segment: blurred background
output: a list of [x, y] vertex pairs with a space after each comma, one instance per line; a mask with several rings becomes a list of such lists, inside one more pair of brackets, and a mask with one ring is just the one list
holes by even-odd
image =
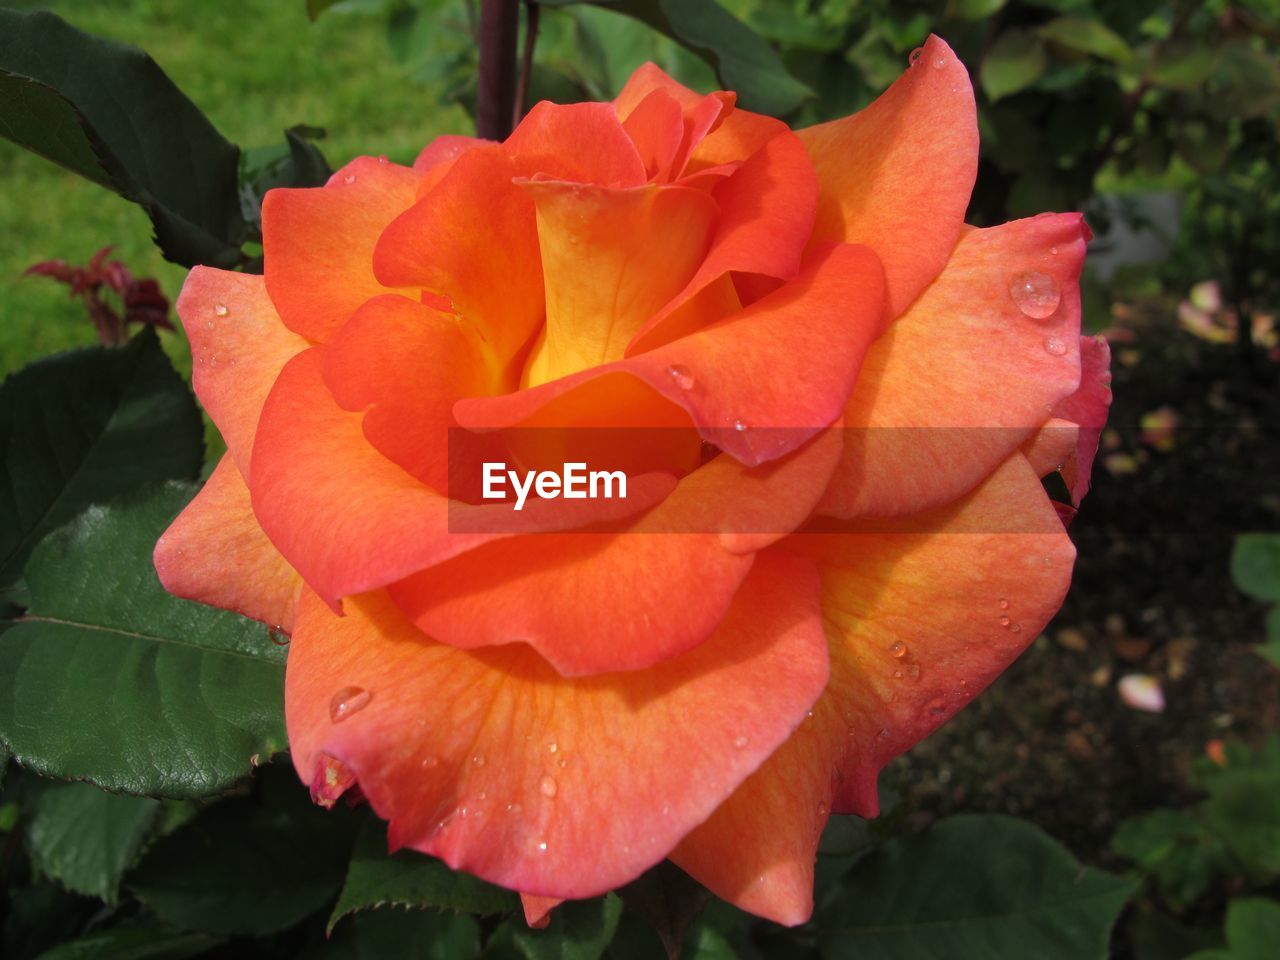
[[[1005, 812], [1033, 820], [1087, 863], [1115, 870], [1142, 864], [1150, 880], [1144, 896], [1180, 925], [1221, 918], [1224, 901], [1243, 890], [1275, 893], [1280, 867], [1280, 746], [1265, 746], [1280, 726], [1280, 540], [1267, 536], [1280, 530], [1280, 63], [1280, 0], [722, 0], [778, 52], [789, 78], [743, 94], [743, 104], [804, 125], [845, 115], [865, 105], [897, 77], [930, 33], [941, 34], [971, 71], [978, 100], [983, 155], [968, 221], [982, 226], [1046, 211], [1083, 210], [1096, 235], [1083, 281], [1086, 328], [1113, 344], [1115, 402], [1088, 499], [1070, 528], [1080, 552], [1074, 588], [1062, 612], [1013, 669], [954, 722], [885, 772], [886, 825], [913, 829], [955, 812]], [[470, 133], [476, 59], [474, 5], [466, 0], [241, 0], [212, 4], [167, 0], [67, 0], [11, 7], [52, 9], [81, 29], [143, 47], [230, 139], [248, 146], [278, 143], [282, 129], [301, 123], [335, 169], [358, 154], [384, 154], [406, 164], [437, 134]], [[3, 140], [0, 159], [0, 371], [7, 373], [40, 356], [98, 340], [81, 303], [48, 278], [23, 274], [35, 262], [59, 258], [79, 265], [107, 244], [136, 277], [153, 277], [172, 301], [186, 271], [161, 259], [143, 210]], [[719, 86], [713, 68], [680, 45], [601, 5], [542, 5], [530, 100], [609, 99], [639, 63], [651, 59], [697, 90]], [[1216, 816], [1215, 770], [1247, 769], [1248, 781]], [[164, 344], [180, 369], [191, 369], [182, 335], [167, 332]], [[241, 166], [270, 159], [249, 149]]]

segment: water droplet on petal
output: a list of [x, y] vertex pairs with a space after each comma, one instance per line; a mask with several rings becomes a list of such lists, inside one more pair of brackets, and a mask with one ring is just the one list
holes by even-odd
[[1044, 342], [1044, 348], [1050, 355], [1057, 356], [1064, 356], [1067, 352], [1067, 347], [1065, 342], [1059, 337], [1049, 337]]
[[1021, 625], [1017, 623], [1013, 623], [1010, 628], [1011, 632], [1015, 633], [1020, 633], [1022, 629]]
[[737, 749], [743, 749], [747, 746], [749, 741], [746, 736], [738, 736], [733, 742], [733, 746]]
[[429, 755], [422, 759], [420, 766], [424, 769], [431, 769], [437, 766], [439, 762], [438, 758], [432, 755]]
[[896, 679], [900, 679], [903, 675], [901, 670], [895, 670], [893, 673], [893, 677]]
[[513, 814], [520, 813], [522, 809], [521, 805], [517, 803], [510, 803], [506, 805], [506, 811]]
[[1011, 621], [1010, 617], [1006, 616], [1002, 616], [998, 619], [1001, 625], [1007, 627], [1010, 625]]
[[545, 776], [540, 780], [539, 788], [542, 795], [548, 798], [554, 798], [558, 791], [558, 786], [556, 780], [550, 776]]
[[485, 763], [485, 759], [483, 755], [479, 753], [472, 756], [471, 761], [472, 765], [476, 767], [483, 767]]
[[1060, 289], [1056, 280], [1046, 273], [1032, 271], [1015, 275], [1010, 284], [1010, 292], [1011, 296], [1022, 313], [1030, 318], [1039, 320], [1048, 318], [1057, 310], [1061, 299]]
[[887, 739], [891, 736], [889, 728], [881, 728], [878, 733], [879, 738], [883, 739]]
[[667, 374], [680, 389], [687, 390], [691, 390], [695, 384], [695, 379], [687, 367], [679, 364], [673, 364], [667, 368]]
[[548, 752], [555, 754], [558, 750], [558, 744], [553, 741], [548, 744]]
[[383, 154], [378, 157], [379, 164], [386, 164], [390, 161], [387, 155]]
[[818, 804], [817, 810], [819, 817], [825, 816], [827, 812], [827, 807], [825, 802], [820, 801]]
[[945, 57], [939, 57], [934, 60], [933, 65], [935, 69], [942, 69], [947, 65], [947, 61]]
[[330, 702], [330, 715], [332, 723], [338, 723], [348, 718], [368, 705], [372, 697], [370, 692], [360, 687], [350, 686], [341, 689], [334, 694]]
[[733, 425], [735, 430], [740, 433], [746, 431], [747, 427], [746, 423], [740, 419], [736, 419]]
[[901, 641], [894, 641], [890, 647], [890, 652], [893, 657], [898, 658], [902, 658], [907, 652], [907, 648], [905, 643]]
[[537, 848], [539, 852], [546, 852], [548, 848], [548, 845], [546, 841], [541, 841], [537, 843]]
[[227, 316], [229, 311], [227, 306], [221, 303], [215, 304], [214, 311], [215, 315], [220, 317]]
[[909, 55], [909, 63], [914, 64], [919, 58], [924, 49], [919, 47], [912, 50]]
[[348, 174], [344, 176], [344, 183], [349, 185], [356, 182], [356, 176], [353, 174]]
[[1000, 598], [998, 602], [1001, 609], [1007, 610], [1009, 608], [1010, 604], [1008, 600], [1004, 598]]

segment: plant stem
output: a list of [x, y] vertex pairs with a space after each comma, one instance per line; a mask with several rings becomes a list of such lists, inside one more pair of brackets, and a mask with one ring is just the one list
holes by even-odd
[[524, 114], [526, 108], [539, 22], [540, 6], [536, 0], [525, 0], [526, 18], [525, 33], [519, 78], [516, 92], [512, 122], [513, 128], [518, 125]]
[[519, 14], [519, 0], [482, 0], [480, 17], [479, 62], [476, 109], [476, 128], [478, 137], [494, 140], [503, 140], [511, 133], [515, 99], [516, 75], [516, 48]]

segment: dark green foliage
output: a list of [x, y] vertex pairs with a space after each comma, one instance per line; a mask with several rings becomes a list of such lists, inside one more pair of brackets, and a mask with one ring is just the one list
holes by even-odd
[[191, 394], [168, 362], [153, 331], [145, 331], [124, 348], [92, 348], [42, 360], [9, 377], [0, 388], [0, 450], [3, 456], [0, 505], [0, 592], [16, 583], [35, 544], [52, 530], [74, 518], [84, 507], [133, 492], [150, 483], [171, 479], [195, 479], [203, 458], [201, 419]]
[[172, 597], [160, 586], [150, 559], [156, 541], [195, 489], [189, 484], [170, 483], [141, 499], [117, 506], [95, 506], [39, 544], [26, 569], [31, 605], [23, 618], [0, 635], [0, 735], [20, 762], [45, 775], [88, 779], [106, 788], [148, 796], [193, 797], [223, 790], [285, 745], [282, 711], [283, 655], [262, 626], [230, 613]]

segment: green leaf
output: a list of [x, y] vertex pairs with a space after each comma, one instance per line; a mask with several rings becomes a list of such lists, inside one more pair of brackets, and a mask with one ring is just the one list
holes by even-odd
[[344, 917], [352, 913], [387, 904], [410, 907], [434, 907], [475, 914], [507, 913], [519, 909], [519, 900], [515, 895], [463, 873], [453, 871], [440, 861], [411, 850], [388, 854], [385, 825], [372, 819], [362, 829], [354, 848], [343, 888], [329, 920], [329, 931]]
[[1162, 48], [1156, 61], [1148, 72], [1148, 78], [1155, 86], [1180, 91], [1194, 91], [1201, 87], [1217, 70], [1221, 62], [1221, 53], [1219, 49], [1194, 46]]
[[120, 879], [137, 857], [156, 817], [159, 803], [153, 799], [111, 794], [85, 783], [59, 783], [45, 786], [35, 793], [32, 816], [27, 828], [28, 844], [35, 866], [71, 891], [115, 903]]
[[777, 116], [792, 112], [813, 95], [810, 89], [790, 74], [777, 54], [763, 38], [713, 0], [542, 0], [546, 6], [567, 6], [577, 2], [584, 2], [633, 17], [667, 35], [698, 55], [713, 67], [725, 88], [736, 92], [741, 105], [747, 109]]
[[989, 99], [993, 102], [1029, 87], [1045, 72], [1048, 62], [1043, 43], [1039, 38], [1028, 32], [1020, 29], [1010, 29], [1001, 34], [986, 56], [982, 64], [980, 82]]
[[59, 945], [41, 954], [36, 960], [181, 960], [201, 954], [220, 944], [223, 940], [205, 934], [184, 932], [156, 924], [137, 923], [123, 925], [95, 932]]
[[1223, 846], [1200, 819], [1185, 812], [1168, 809], [1159, 809], [1150, 813], [1129, 819], [1121, 823], [1112, 839], [1111, 846], [1116, 853], [1137, 863], [1142, 870], [1155, 878], [1166, 895], [1175, 903], [1186, 904], [1198, 897], [1218, 875], [1230, 868], [1230, 861]]
[[1274, 901], [1258, 898], [1233, 900], [1229, 906], [1226, 927], [1226, 933], [1232, 956], [1241, 960], [1266, 960], [1274, 955], [1275, 948], [1280, 942], [1280, 905]]
[[44, 359], [8, 377], [0, 388], [0, 484], [9, 494], [0, 498], [0, 591], [16, 583], [34, 546], [53, 529], [68, 522], [89, 505], [136, 491], [145, 484], [168, 479], [195, 479], [203, 457], [202, 420], [189, 389], [173, 369], [150, 328], [124, 347], [87, 349]]
[[1274, 956], [1276, 944], [1280, 942], [1280, 905], [1274, 901], [1258, 898], [1232, 900], [1228, 907], [1226, 926], [1227, 949], [1207, 950], [1190, 955], [1186, 960], [1269, 960]]
[[1236, 586], [1244, 592], [1261, 600], [1280, 603], [1280, 534], [1251, 533], [1237, 536], [1231, 562], [1231, 573]]
[[613, 894], [604, 897], [583, 901], [570, 901], [556, 908], [552, 913], [548, 926], [542, 930], [533, 930], [522, 924], [509, 927], [514, 945], [527, 960], [598, 960], [604, 953], [615, 934], [622, 911], [622, 900]]
[[195, 797], [225, 789], [286, 743], [283, 719], [283, 650], [269, 640], [265, 628], [241, 617], [170, 596], [159, 584], [150, 559], [156, 540], [195, 490], [190, 484], [170, 483], [140, 501], [109, 507], [96, 506], [40, 543], [26, 569], [32, 604], [25, 618], [0, 635], [0, 735], [18, 760], [43, 775], [90, 780], [107, 789], [152, 796]]
[[1003, 816], [960, 816], [945, 820], [926, 833], [888, 842], [857, 861], [819, 913], [817, 923], [818, 947], [823, 958], [965, 960], [978, 957], [1034, 957], [1038, 960], [1104, 958], [1111, 928], [1136, 884], [1081, 866], [1061, 846], [1031, 824]]
[[151, 217], [159, 245], [167, 258], [185, 265], [203, 263], [226, 267], [238, 263], [246, 226], [240, 214], [236, 178], [238, 152], [143, 51], [81, 32], [52, 13], [0, 10], [0, 134], [142, 205]]
[[998, 12], [1006, 5], [1007, 0], [950, 0], [946, 9], [946, 17], [967, 20], [982, 20]]
[[1268, 880], [1280, 874], [1280, 805], [1275, 801], [1280, 795], [1280, 775], [1273, 770], [1226, 770], [1209, 784], [1210, 796], [1202, 805], [1207, 823], [1251, 873], [1261, 880]]
[[380, 909], [359, 914], [342, 923], [325, 944], [303, 955], [302, 960], [472, 960], [480, 955], [480, 926], [473, 917], [431, 910]]
[[228, 800], [214, 804], [187, 825], [155, 843], [125, 882], [129, 889], [164, 922], [185, 929], [217, 934], [259, 935], [286, 929], [324, 906], [338, 891], [350, 849], [353, 818], [345, 808], [329, 812], [310, 803], [305, 790], [287, 768], [268, 778], [263, 797]]
[[1091, 55], [1120, 64], [1132, 61], [1133, 54], [1125, 40], [1102, 22], [1084, 17], [1059, 17], [1038, 28], [1037, 33], [1046, 41], [1071, 50]]

